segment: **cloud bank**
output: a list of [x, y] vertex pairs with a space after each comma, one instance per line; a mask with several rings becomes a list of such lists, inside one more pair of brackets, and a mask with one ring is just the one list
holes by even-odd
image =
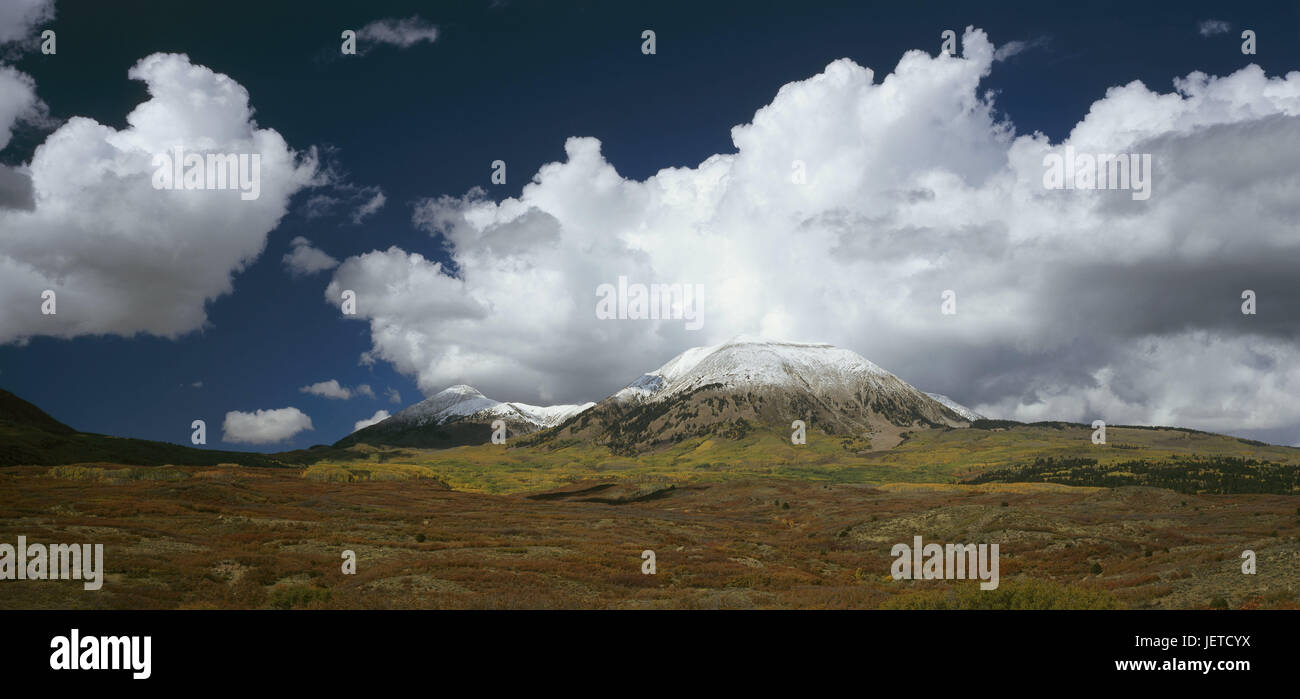
[[55, 13], [54, 0], [6, 0], [0, 4], [0, 44], [17, 43], [33, 44], [39, 38], [34, 31], [39, 24], [53, 20]]
[[[1137, 81], [1108, 89], [1059, 144], [1038, 133], [1018, 134], [980, 84], [995, 66], [995, 49], [982, 31], [967, 28], [959, 57], [909, 51], [886, 76], [842, 58], [807, 80], [787, 84], [746, 123], [731, 129], [735, 152], [713, 155], [695, 167], [667, 168], [642, 181], [622, 177], [593, 138], [570, 138], [564, 161], [544, 164], [519, 196], [493, 202], [479, 190], [420, 201], [412, 220], [448, 249], [452, 267], [394, 246], [345, 259], [335, 271], [325, 298], [337, 306], [341, 289], [356, 290], [358, 317], [369, 323], [372, 346], [362, 360], [389, 362], [427, 394], [461, 381], [510, 399], [576, 402], [601, 398], [688, 347], [715, 343], [740, 333], [833, 343], [859, 352], [923, 389], [943, 393], [990, 416], [1172, 424], [1218, 430], [1297, 430], [1300, 420], [1299, 288], [1293, 279], [1300, 252], [1300, 72], [1271, 78], [1253, 64], [1221, 78], [1195, 73], [1173, 80], [1173, 92], [1157, 92]], [[1127, 191], [1048, 190], [1043, 186], [1044, 156], [1068, 147], [1090, 153], [1150, 153], [1154, 167], [1151, 199], [1136, 202]], [[703, 283], [705, 327], [693, 333], [677, 321], [597, 320], [595, 289], [621, 276], [638, 283]], [[1241, 314], [1241, 292], [1258, 293], [1259, 314]], [[957, 314], [940, 313], [945, 290], [956, 292]]]

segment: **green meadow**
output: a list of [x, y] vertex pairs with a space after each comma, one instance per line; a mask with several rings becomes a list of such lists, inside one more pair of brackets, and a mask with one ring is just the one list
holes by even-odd
[[1026, 466], [1039, 459], [1093, 459], [1099, 469], [1136, 460], [1159, 462], [1181, 459], [1219, 457], [1255, 460], [1275, 466], [1300, 467], [1300, 449], [1266, 445], [1226, 436], [1185, 430], [1110, 426], [1104, 446], [1091, 443], [1092, 428], [1081, 425], [1046, 423], [990, 429], [928, 429], [911, 432], [903, 442], [889, 451], [863, 451], [860, 443], [810, 431], [806, 445], [791, 445], [787, 434], [755, 429], [739, 440], [714, 437], [688, 439], [662, 450], [632, 457], [618, 456], [603, 447], [584, 444], [545, 446], [482, 445], [436, 450], [360, 446], [334, 453], [304, 470], [305, 479], [336, 482], [432, 478], [460, 491], [503, 494], [546, 490], [584, 481], [628, 480], [640, 483], [720, 482], [735, 479], [766, 477], [833, 483], [926, 483], [955, 484], [987, 472]]

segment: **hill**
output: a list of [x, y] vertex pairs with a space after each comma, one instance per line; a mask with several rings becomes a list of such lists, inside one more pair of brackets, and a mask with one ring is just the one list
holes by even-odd
[[0, 466], [27, 465], [48, 466], [77, 463], [100, 462], [139, 466], [190, 465], [198, 466], [231, 463], [243, 466], [282, 466], [286, 461], [266, 454], [198, 449], [165, 442], [117, 437], [80, 432], [56, 420], [34, 405], [0, 388]]
[[1095, 461], [1095, 468], [1126, 485], [1155, 483], [1126, 463], [1141, 462], [1158, 471], [1181, 461], [1194, 470], [1217, 464], [1232, 464], [1223, 474], [1201, 473], [1187, 483], [1199, 493], [1262, 492], [1296, 494], [1277, 474], [1300, 465], [1300, 449], [1254, 443], [1234, 437], [1182, 429], [1116, 426], [1108, 429], [1108, 444], [1093, 445], [1089, 425], [1054, 422], [1026, 424], [1009, 421], [981, 421], [976, 428], [925, 428], [905, 432], [901, 443], [888, 450], [864, 450], [854, 439], [811, 432], [806, 445], [791, 445], [788, 431], [758, 427], [742, 435], [692, 437], [652, 452], [626, 456], [588, 442], [551, 442], [530, 445], [531, 435], [500, 445], [465, 446], [441, 450], [372, 448], [366, 455], [351, 449], [334, 458], [322, 458], [304, 472], [307, 478], [344, 481], [357, 480], [355, 471], [365, 471], [369, 478], [418, 476], [440, 480], [456, 490], [497, 493], [534, 492], [578, 482], [612, 479], [649, 484], [721, 482], [744, 478], [775, 478], [826, 483], [883, 484], [887, 483], [958, 484], [988, 475], [987, 482], [1037, 481], [1082, 484], [1079, 473], [1068, 474], [1068, 481], [1030, 469], [1040, 459], [1066, 463], [1081, 460]]

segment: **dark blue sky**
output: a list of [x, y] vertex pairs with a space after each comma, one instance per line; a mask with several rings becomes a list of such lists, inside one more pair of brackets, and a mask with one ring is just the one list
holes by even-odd
[[[444, 260], [438, 241], [411, 226], [412, 201], [483, 186], [494, 199], [515, 195], [542, 163], [562, 159], [565, 137], [580, 135], [599, 137], [606, 156], [625, 177], [643, 178], [667, 166], [693, 166], [714, 153], [731, 152], [730, 127], [747, 121], [787, 82], [813, 76], [834, 59], [847, 56], [885, 76], [909, 48], [937, 52], [941, 30], [976, 25], [998, 45], [1014, 40], [1041, 42], [999, 68], [985, 83], [1019, 133], [1041, 131], [1059, 141], [1108, 87], [1138, 80], [1166, 92], [1172, 78], [1197, 70], [1224, 75], [1242, 66], [1238, 35], [1243, 25], [1261, 32], [1257, 62], [1272, 76], [1300, 64], [1300, 14], [1295, 3], [1000, 3], [734, 2], [325, 2], [169, 3], [84, 0], [57, 4], [58, 55], [27, 54], [15, 66], [36, 79], [37, 91], [57, 120], [82, 115], [121, 129], [127, 113], [146, 98], [143, 84], [126, 79], [127, 68], [154, 51], [178, 52], [237, 81], [249, 91], [259, 125], [279, 131], [294, 149], [328, 145], [353, 184], [382, 187], [389, 203], [360, 226], [343, 216], [307, 220], [300, 207], [313, 192], [301, 192], [259, 259], [235, 278], [234, 293], [208, 304], [208, 328], [181, 338], [33, 338], [26, 346], [0, 346], [0, 384], [80, 430], [187, 443], [190, 419], [207, 420], [210, 447], [221, 448], [220, 423], [226, 411], [297, 406], [312, 417], [315, 428], [276, 448], [334, 442], [379, 408], [398, 409], [382, 397], [389, 386], [402, 392], [403, 406], [421, 398], [413, 382], [382, 363], [360, 367], [357, 357], [371, 346], [365, 323], [345, 320], [321, 297], [329, 275], [293, 280], [280, 263], [291, 239], [302, 234], [338, 259], [392, 245]], [[437, 43], [339, 57], [339, 32], [382, 18], [416, 15], [440, 27]], [[334, 377], [345, 385], [370, 384], [380, 396], [337, 401], [299, 393], [299, 387]], [[25, 131], [0, 156], [8, 165], [25, 162], [46, 133]], [[1232, 23], [1234, 32], [1209, 39], [1198, 36], [1196, 24], [1211, 17]], [[510, 184], [492, 188], [489, 165], [496, 158], [509, 162]], [[656, 30], [658, 54], [642, 56], [640, 32]]]

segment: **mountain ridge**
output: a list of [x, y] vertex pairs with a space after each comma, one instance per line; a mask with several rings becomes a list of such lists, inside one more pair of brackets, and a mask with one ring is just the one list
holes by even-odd
[[157, 466], [177, 464], [208, 465], [231, 463], [247, 466], [280, 467], [289, 462], [304, 462], [310, 460], [308, 451], [281, 453], [279, 458], [260, 453], [199, 449], [171, 443], [82, 432], [55, 419], [33, 404], [4, 389], [0, 389], [0, 466], [48, 466], [75, 463], [104, 462], [142, 466]]
[[568, 440], [591, 440], [630, 455], [705, 434], [734, 438], [758, 427], [789, 431], [794, 420], [804, 420], [807, 427], [873, 448], [888, 448], [901, 441], [901, 433], [919, 426], [965, 427], [970, 422], [955, 410], [920, 391], [856, 353], [824, 343], [803, 343], [739, 336], [719, 345], [691, 348], [555, 428], [527, 438], [522, 444], [562, 443]]
[[538, 406], [517, 402], [502, 402], [489, 398], [473, 387], [465, 384], [456, 384], [408, 407], [380, 422], [356, 431], [335, 443], [334, 447], [345, 447], [360, 443], [439, 448], [482, 443], [490, 440], [493, 423], [500, 419], [505, 423], [508, 437], [520, 436], [559, 425], [573, 415], [591, 407], [596, 403], [546, 406]]
[[[793, 420], [811, 421], [811, 428], [884, 449], [900, 442], [902, 432], [921, 426], [965, 427], [982, 416], [946, 398], [940, 399], [920, 391], [855, 352], [824, 343], [793, 342], [740, 335], [720, 344], [689, 348], [597, 403], [541, 406], [491, 400], [472, 386], [457, 383], [374, 425], [359, 430], [335, 443], [335, 448], [359, 444], [441, 448], [489, 442], [492, 422], [504, 420], [509, 439], [527, 437], [527, 445], [588, 438], [626, 454], [706, 433], [735, 436], [759, 426], [788, 430]], [[710, 412], [702, 417], [697, 402], [707, 402]]]
[[952, 410], [964, 418], [969, 421], [983, 420], [987, 418], [983, 415], [959, 403], [945, 395], [936, 393], [926, 392], [926, 395]]

